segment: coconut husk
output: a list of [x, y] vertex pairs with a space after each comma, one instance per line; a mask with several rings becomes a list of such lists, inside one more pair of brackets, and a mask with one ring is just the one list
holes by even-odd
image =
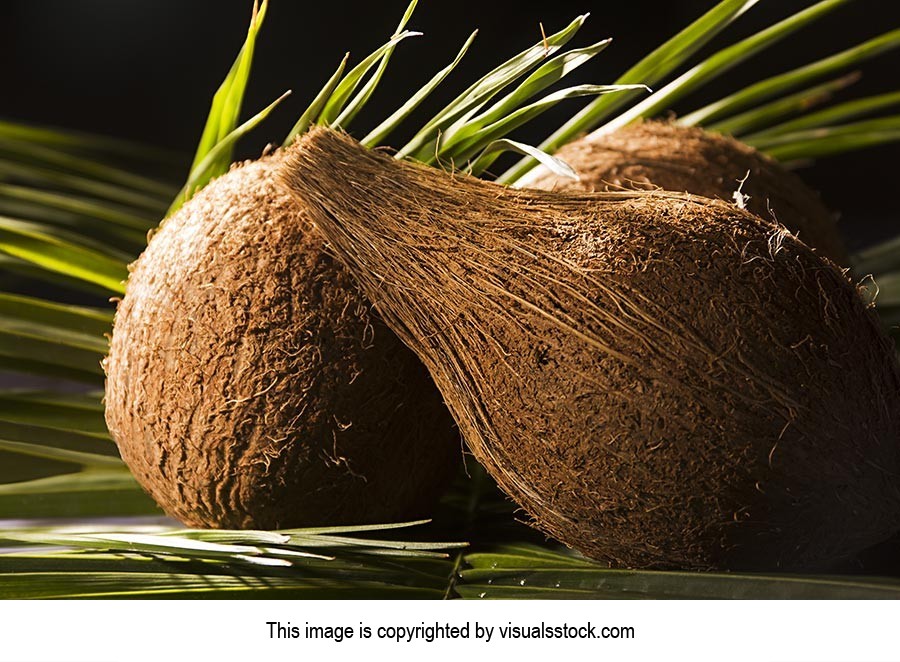
[[426, 364], [475, 456], [543, 531], [589, 556], [619, 567], [763, 569], [808, 569], [824, 567], [888, 536], [900, 526], [900, 367], [876, 317], [843, 273], [787, 232], [731, 204], [683, 194], [656, 192], [573, 194], [513, 190], [394, 159], [365, 149], [341, 134], [317, 128], [290, 152], [282, 175], [388, 323]]
[[347, 271], [330, 256], [302, 207], [277, 185], [274, 175], [281, 153], [235, 167], [205, 188], [162, 225], [132, 269], [124, 298], [118, 306], [107, 366], [106, 420], [123, 458], [141, 484], [168, 514], [193, 527], [268, 528], [406, 521], [428, 515], [445, 485], [461, 465], [459, 434], [425, 368], [373, 312]]
[[693, 194], [732, 202], [738, 190], [747, 209], [764, 219], [777, 221], [822, 255], [843, 266], [850, 264], [833, 215], [824, 205], [818, 195], [803, 183], [801, 179], [774, 160], [732, 137], [661, 121], [645, 121], [603, 134], [590, 134], [561, 148], [557, 155], [575, 169], [580, 179], [576, 181], [542, 170], [527, 186], [544, 190], [587, 191], [646, 190], [659, 189]]

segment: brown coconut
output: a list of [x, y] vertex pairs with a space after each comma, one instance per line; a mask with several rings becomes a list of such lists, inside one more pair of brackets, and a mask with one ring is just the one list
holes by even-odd
[[278, 154], [241, 165], [211, 183], [162, 225], [132, 269], [116, 318], [107, 362], [106, 420], [123, 458], [139, 482], [168, 514], [193, 527], [266, 528], [404, 521], [426, 515], [461, 462], [458, 433], [426, 369], [371, 310], [347, 271], [331, 257], [304, 210], [272, 176], [282, 156]]
[[740, 190], [747, 209], [764, 219], [776, 220], [821, 254], [840, 265], [848, 265], [848, 258], [833, 216], [823, 204], [818, 196], [797, 177], [774, 160], [732, 137], [661, 121], [646, 121], [603, 134], [590, 134], [561, 148], [557, 154], [578, 173], [580, 180], [560, 177], [542, 168], [526, 185], [538, 189], [568, 191], [607, 191], [660, 189], [688, 193], [732, 202], [736, 191]]
[[513, 190], [374, 154], [338, 133], [317, 129], [290, 152], [285, 177], [388, 323], [426, 363], [476, 457], [546, 533], [594, 558], [622, 567], [770, 569], [821, 568], [889, 536], [900, 524], [900, 367], [876, 317], [841, 271], [779, 227], [727, 203], [675, 193], [562, 194]]

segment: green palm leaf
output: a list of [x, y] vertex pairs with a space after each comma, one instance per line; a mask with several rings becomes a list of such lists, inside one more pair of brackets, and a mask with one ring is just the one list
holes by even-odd
[[[210, 111], [191, 168], [192, 173], [198, 170], [198, 166], [209, 158], [209, 153], [229, 135], [234, 131], [238, 124], [244, 96], [250, 75], [254, 54], [257, 35], [264, 21], [268, 5], [268, 0], [263, 0], [262, 4], [255, 0], [246, 40], [228, 74], [213, 97]], [[232, 153], [231, 149], [220, 151], [212, 163], [207, 163], [202, 172], [205, 181], [199, 182], [200, 177], [195, 174], [195, 186], [199, 187], [215, 177], [226, 172], [231, 162]], [[228, 148], [233, 147], [233, 141]]]
[[668, 572], [611, 570], [571, 554], [530, 545], [504, 545], [491, 550], [465, 555], [466, 568], [461, 571], [461, 580], [456, 589], [462, 597], [488, 599], [506, 598], [531, 599], [563, 598], [592, 599], [662, 598], [667, 599], [896, 599], [900, 598], [900, 580], [862, 577], [810, 576]]

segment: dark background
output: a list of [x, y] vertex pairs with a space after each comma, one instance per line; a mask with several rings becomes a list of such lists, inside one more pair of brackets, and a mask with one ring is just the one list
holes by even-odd
[[[98, 132], [170, 147], [190, 155], [202, 129], [211, 96], [232, 62], [245, 35], [252, 0], [3, 0], [0, 4], [0, 116]], [[583, 46], [608, 36], [616, 38], [612, 46], [579, 71], [574, 81], [608, 83], [641, 56], [715, 4], [713, 0], [657, 1], [561, 0], [533, 5], [519, 1], [422, 0], [409, 28], [423, 31], [426, 36], [401, 43], [380, 89], [354, 127], [360, 136], [450, 60], [473, 27], [481, 28], [478, 40], [439, 98], [421, 111], [419, 119], [489, 68], [539, 39], [539, 20], [550, 34], [581, 12], [593, 14], [573, 43]], [[348, 49], [356, 62], [392, 33], [407, 1], [310, 3], [291, 0], [273, 0], [261, 35], [244, 114], [250, 116], [288, 88], [295, 92], [241, 148], [244, 156], [258, 154], [267, 142], [281, 139]], [[896, 192], [900, 146], [896, 144], [825, 160], [800, 172], [831, 207], [842, 211], [842, 230], [851, 248], [894, 233], [900, 213]], [[835, 52], [900, 25], [900, 0], [859, 0], [849, 4], [725, 75], [675, 109], [683, 113], [756, 80]], [[708, 53], [813, 3], [808, 0], [762, 1], [702, 52]], [[851, 98], [900, 88], [900, 55], [893, 51], [863, 65], [864, 79], [838, 97]], [[581, 106], [575, 99], [519, 133], [518, 138], [534, 144]]]

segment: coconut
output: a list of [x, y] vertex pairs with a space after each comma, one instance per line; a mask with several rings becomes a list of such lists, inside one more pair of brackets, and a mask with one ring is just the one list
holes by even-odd
[[561, 148], [557, 154], [579, 174], [579, 180], [563, 178], [543, 169], [527, 185], [544, 190], [599, 191], [655, 188], [732, 201], [738, 190], [747, 209], [765, 219], [774, 219], [789, 229], [808, 245], [840, 265], [848, 265], [848, 258], [833, 216], [823, 204], [817, 194], [806, 186], [798, 177], [767, 156], [729, 136], [707, 132], [700, 128], [680, 126], [669, 122], [649, 121], [627, 126], [610, 133], [590, 134]]
[[193, 527], [266, 528], [405, 521], [426, 515], [461, 462], [458, 432], [425, 368], [372, 311], [347, 271], [329, 255], [322, 239], [312, 228], [305, 209], [277, 185], [273, 175], [281, 153], [237, 166], [210, 184], [163, 224], [131, 270], [124, 299], [119, 303], [107, 361], [106, 420], [123, 458], [139, 482], [168, 514]]
[[569, 194], [509, 189], [378, 155], [337, 133], [316, 129], [290, 152], [283, 176], [389, 324], [426, 364], [475, 456], [543, 531], [589, 556], [622, 567], [764, 569], [805, 570], [827, 566], [889, 536], [900, 524], [900, 367], [874, 313], [840, 270], [781, 228], [729, 203], [677, 193], [652, 192]]

